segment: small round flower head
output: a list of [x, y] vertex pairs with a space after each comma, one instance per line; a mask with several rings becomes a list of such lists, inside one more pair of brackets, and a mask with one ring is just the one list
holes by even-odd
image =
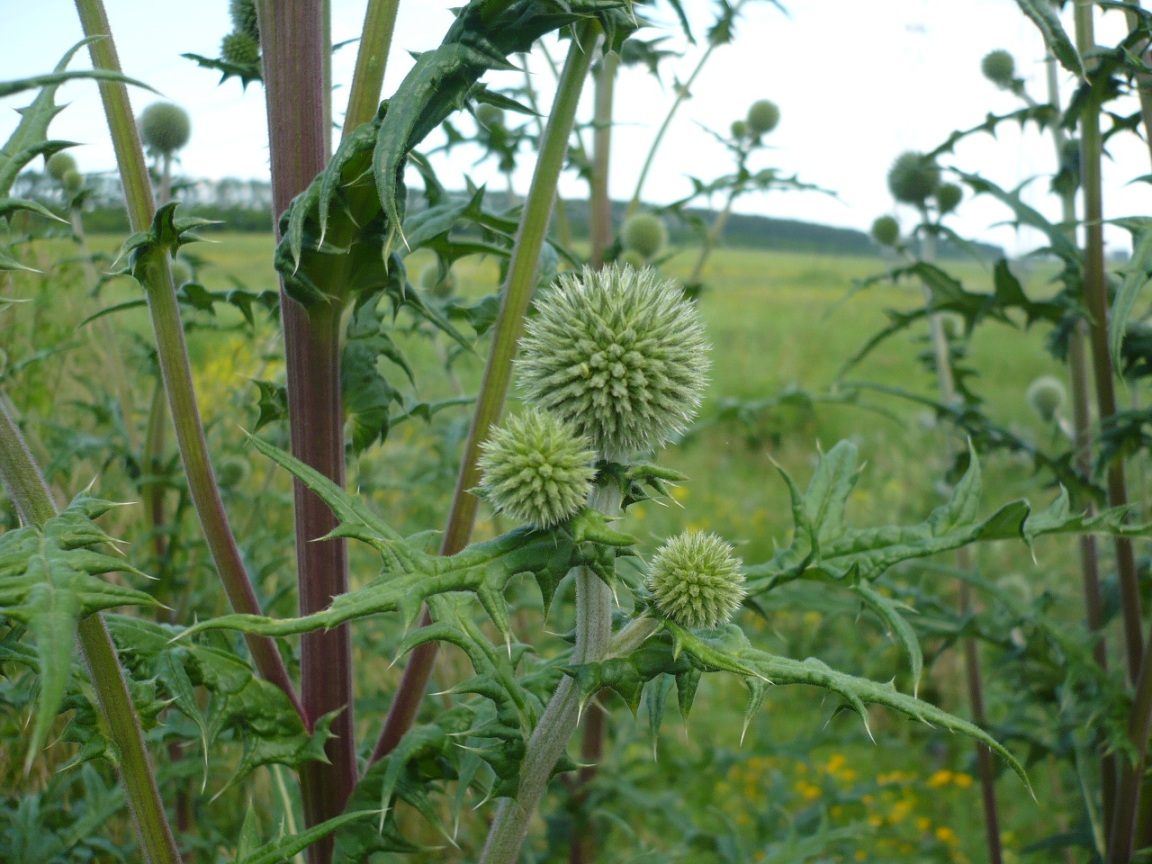
[[1004, 88], [1012, 86], [1015, 76], [1015, 65], [1013, 56], [1006, 50], [994, 50], [987, 54], [981, 61], [981, 71], [988, 80], [1000, 87]]
[[624, 248], [639, 253], [645, 260], [650, 259], [660, 252], [667, 243], [668, 236], [666, 227], [661, 217], [651, 213], [638, 213], [628, 218], [623, 225], [621, 231], [621, 241]]
[[562, 274], [553, 289], [538, 303], [538, 315], [528, 322], [518, 365], [521, 385], [530, 403], [557, 413], [590, 439], [604, 459], [622, 462], [637, 452], [654, 450], [688, 427], [700, 403], [709, 366], [707, 344], [697, 309], [684, 299], [675, 283], [661, 279], [653, 270], [610, 265], [597, 273], [590, 269]]
[[190, 138], [191, 125], [189, 116], [185, 110], [174, 104], [161, 102], [150, 105], [143, 111], [139, 119], [139, 124], [142, 141], [150, 152], [166, 155], [170, 155], [183, 148]]
[[1041, 376], [1033, 381], [1027, 390], [1026, 397], [1029, 404], [1043, 422], [1052, 422], [1057, 415], [1063, 403], [1065, 396], [1065, 389], [1063, 383], [1053, 376]]
[[76, 195], [84, 187], [84, 176], [77, 170], [71, 169], [64, 172], [60, 179], [61, 184], [65, 191], [70, 195]]
[[483, 444], [479, 466], [482, 473], [481, 489], [496, 509], [507, 514], [516, 521], [546, 528], [567, 520], [583, 507], [592, 488], [595, 455], [588, 440], [577, 432], [573, 425], [547, 411], [531, 410], [520, 416], [509, 418], [503, 427], [495, 428], [489, 440]]
[[940, 169], [932, 160], [917, 152], [905, 152], [896, 159], [888, 174], [888, 184], [891, 192], [898, 201], [922, 207], [925, 200], [935, 193], [940, 184]]
[[496, 106], [488, 103], [481, 103], [476, 107], [475, 115], [478, 123], [483, 127], [488, 129], [504, 125], [504, 111]]
[[618, 266], [629, 266], [637, 270], [645, 268], [645, 257], [633, 249], [624, 249], [617, 259]]
[[892, 247], [896, 245], [900, 238], [900, 229], [897, 221], [893, 216], [883, 215], [873, 221], [870, 233], [875, 242], [883, 246]]
[[743, 141], [750, 136], [750, 127], [746, 121], [741, 119], [735, 121], [731, 124], [730, 133], [732, 137], [735, 141]]
[[221, 59], [238, 66], [251, 66], [260, 63], [260, 46], [258, 40], [247, 33], [236, 31], [225, 36], [221, 45]]
[[240, 486], [246, 482], [251, 474], [251, 466], [247, 459], [239, 456], [233, 456], [224, 458], [217, 473], [218, 484], [223, 488], [230, 489]]
[[229, 9], [234, 31], [247, 35], [258, 42], [260, 34], [255, 0], [230, 0]]
[[442, 278], [439, 264], [431, 263], [422, 270], [419, 278], [420, 286], [432, 295], [439, 298], [446, 298], [452, 295], [456, 288], [456, 280], [454, 274], [449, 270]]
[[711, 532], [687, 532], [668, 540], [652, 558], [647, 586], [653, 595], [655, 606], [672, 621], [689, 628], [713, 628], [727, 623], [740, 605], [745, 594], [740, 560], [735, 554], [732, 546]]
[[48, 174], [57, 181], [62, 181], [64, 174], [70, 171], [76, 171], [78, 168], [76, 161], [72, 155], [66, 152], [62, 151], [54, 154], [47, 159], [45, 167]]
[[963, 191], [958, 185], [951, 183], [943, 183], [938, 188], [935, 195], [940, 214], [944, 214], [954, 211], [961, 201], [963, 196]]
[[754, 102], [749, 108], [746, 119], [747, 125], [755, 135], [760, 136], [767, 134], [774, 130], [778, 124], [780, 117], [780, 112], [778, 106], [770, 100], [764, 99]]

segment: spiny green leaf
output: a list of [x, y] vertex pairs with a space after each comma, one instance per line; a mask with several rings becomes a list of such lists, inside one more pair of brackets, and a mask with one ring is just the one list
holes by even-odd
[[297, 834], [283, 837], [271, 844], [246, 856], [237, 858], [234, 864], [283, 864], [290, 861], [297, 855], [319, 840], [331, 834], [346, 825], [375, 816], [375, 812], [362, 810], [342, 814], [327, 820]]
[[1040, 31], [1048, 48], [1060, 63], [1069, 71], [1081, 78], [1085, 78], [1085, 69], [1079, 53], [1064, 29], [1050, 0], [1016, 0], [1025, 15], [1033, 21]]
[[1124, 277], [1112, 303], [1108, 324], [1109, 347], [1114, 370], [1122, 368], [1121, 349], [1127, 325], [1138, 297], [1152, 274], [1152, 219], [1145, 218], [1120, 220], [1121, 225], [1129, 230], [1133, 237], [1134, 254], [1124, 267]]
[[[158, 92], [145, 83], [116, 71], [101, 69], [91, 70], [63, 71], [0, 83], [0, 99], [24, 91], [46, 87], [56, 87], [68, 81], [82, 79], [90, 79], [103, 82], [121, 83], [143, 88], [153, 93]], [[89, 38], [83, 44], [93, 41]]]
[[23, 199], [5, 198], [0, 197], [0, 217], [8, 217], [18, 211], [26, 211], [35, 213], [51, 220], [67, 224], [67, 220], [58, 216], [45, 206], [37, 202]]

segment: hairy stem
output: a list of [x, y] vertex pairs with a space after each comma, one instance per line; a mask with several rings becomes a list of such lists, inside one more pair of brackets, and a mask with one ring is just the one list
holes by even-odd
[[[528, 742], [520, 768], [520, 782], [516, 797], [502, 800], [480, 859], [480, 864], [515, 864], [533, 815], [552, 775], [553, 768], [564, 752], [580, 718], [581, 707], [574, 677], [565, 677], [559, 684]], [[581, 567], [575, 569], [576, 589], [576, 640], [569, 666], [600, 661], [609, 654], [611, 636], [612, 590], [589, 569]], [[598, 487], [590, 497], [589, 505], [610, 516], [619, 514], [621, 503], [620, 486], [611, 484]]]
[[[160, 258], [149, 265], [145, 286], [165, 389], [190, 492], [211, 554], [230, 602], [236, 612], [262, 614], [229, 524], [212, 468], [195, 395], [175, 289], [167, 260]], [[99, 87], [116, 154], [132, 231], [149, 230], [156, 209], [141, 144], [124, 84], [101, 82]], [[85, 35], [102, 37], [88, 46], [94, 68], [121, 71], [102, 0], [75, 0]], [[281, 688], [302, 713], [286, 667], [272, 638], [244, 636], [259, 674]]]
[[[281, 213], [325, 166], [330, 145], [327, 106], [329, 93], [325, 83], [327, 26], [324, 0], [304, 0], [288, 3], [259, 0], [258, 5], [269, 134], [274, 212]], [[289, 297], [281, 285], [281, 306], [285, 343], [291, 452], [342, 488], [345, 477], [343, 417], [340, 383], [340, 330], [342, 305], [334, 300], [306, 309]], [[354, 728], [350, 631], [346, 624], [328, 631], [304, 635], [301, 645], [302, 695], [307, 722], [311, 725], [324, 715], [339, 712], [331, 728], [334, 735], [324, 747], [329, 763], [309, 762], [300, 771], [306, 828], [340, 815], [357, 779]], [[301, 616], [327, 608], [333, 597], [348, 591], [347, 547], [344, 539], [318, 540], [336, 528], [337, 520], [322, 500], [299, 481], [294, 481], [298, 597]], [[331, 860], [334, 839], [329, 836], [309, 848], [309, 861], [318, 864]]]
[[343, 125], [342, 136], [347, 137], [357, 126], [372, 119], [381, 99], [381, 93], [400, 0], [369, 0], [362, 30], [349, 98]]
[[[511, 377], [512, 364], [529, 302], [536, 286], [539, 258], [550, 222], [556, 190], [584, 81], [587, 77], [600, 31], [599, 23], [590, 20], [580, 26], [570, 48], [541, 145], [539, 157], [516, 236], [490, 352], [481, 385], [441, 549], [442, 555], [453, 555], [469, 543], [479, 500], [468, 492], [481, 482], [477, 464], [481, 445], [501, 413]], [[437, 651], [436, 642], [428, 642], [413, 650], [371, 759], [375, 761], [390, 753], [413, 723], [422, 701]], [[423, 619], [424, 625], [431, 621], [426, 608]]]
[[609, 175], [615, 80], [620, 57], [614, 53], [606, 53], [602, 58], [595, 85], [593, 153], [591, 184], [591, 221], [590, 228], [591, 250], [589, 262], [594, 269], [598, 269], [604, 264], [604, 254], [614, 236], [609, 191]]
[[[110, 636], [101, 615], [92, 614], [78, 622], [78, 635], [105, 730], [116, 751], [117, 762], [136, 830], [148, 864], [180, 864], [180, 855], [162, 803], [149, 756], [145, 748], [141, 726]], [[5, 396], [0, 393], [0, 479], [25, 525], [41, 526], [57, 514], [57, 509], [10, 410]]]

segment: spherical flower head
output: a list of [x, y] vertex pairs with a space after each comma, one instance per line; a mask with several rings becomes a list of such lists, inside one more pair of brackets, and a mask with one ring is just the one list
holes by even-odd
[[161, 102], [150, 105], [143, 111], [139, 119], [140, 134], [145, 147], [151, 152], [163, 155], [171, 155], [185, 146], [190, 138], [191, 125], [189, 116], [185, 110], [174, 104]]
[[61, 184], [66, 193], [74, 196], [81, 191], [84, 185], [84, 177], [78, 170], [72, 169], [64, 172], [60, 180]]
[[221, 59], [229, 63], [239, 66], [253, 66], [260, 63], [260, 45], [257, 39], [246, 33], [237, 31], [224, 36], [221, 46]]
[[1053, 376], [1041, 376], [1033, 381], [1027, 390], [1026, 397], [1029, 404], [1043, 422], [1052, 422], [1056, 417], [1063, 403], [1065, 396], [1065, 389], [1063, 383]]
[[744, 598], [742, 562], [735, 554], [732, 546], [711, 532], [687, 532], [669, 540], [653, 555], [646, 585], [652, 593], [656, 608], [677, 624], [691, 628], [713, 628], [727, 623]]
[[952, 212], [960, 203], [963, 197], [963, 191], [958, 185], [951, 183], [943, 183], [937, 188], [935, 196], [940, 213], [944, 214]]
[[663, 220], [657, 215], [652, 213], [638, 213], [628, 218], [624, 223], [621, 230], [621, 243], [625, 249], [637, 252], [646, 260], [650, 259], [660, 252], [667, 244], [668, 232]]
[[747, 125], [755, 135], [760, 136], [767, 134], [774, 130], [778, 124], [780, 117], [779, 107], [772, 101], [765, 99], [754, 102], [749, 108], [746, 118]]
[[905, 152], [896, 159], [888, 173], [888, 184], [891, 192], [898, 201], [918, 206], [922, 206], [926, 199], [935, 193], [940, 184], [940, 170], [934, 161], [917, 152]]
[[577, 513], [586, 503], [595, 475], [593, 464], [595, 457], [588, 439], [578, 433], [573, 425], [547, 411], [531, 410], [520, 416], [509, 418], [503, 427], [494, 428], [489, 440], [482, 445], [482, 454], [478, 464], [482, 473], [481, 490], [497, 510], [520, 522], [545, 529], [565, 521]]
[[1006, 50], [994, 50], [987, 54], [981, 61], [981, 71], [988, 80], [1000, 87], [1005, 88], [1012, 86], [1015, 76], [1015, 65], [1013, 56]]
[[255, 0], [230, 0], [229, 11], [235, 32], [247, 35], [258, 42], [260, 34]]
[[554, 287], [537, 305], [539, 314], [528, 322], [518, 365], [521, 386], [529, 402], [560, 415], [590, 439], [603, 458], [621, 463], [639, 451], [653, 451], [688, 427], [701, 401], [709, 364], [702, 322], [695, 307], [684, 299], [676, 283], [662, 279], [652, 270], [610, 265], [598, 272], [588, 269], [562, 274]]
[[504, 125], [504, 111], [498, 107], [489, 103], [481, 103], [476, 108], [475, 115], [478, 123], [486, 129], [490, 129]]
[[435, 263], [429, 263], [421, 272], [419, 278], [420, 286], [432, 295], [442, 299], [451, 296], [456, 288], [456, 280], [454, 275], [450, 270], [442, 276], [440, 266]]
[[900, 238], [900, 229], [897, 221], [893, 216], [883, 215], [874, 220], [870, 232], [873, 239], [882, 246], [891, 247], [895, 246]]
[[733, 139], [738, 142], [746, 140], [750, 136], [751, 132], [750, 128], [747, 122], [743, 119], [734, 121], [731, 125], [730, 132]]
[[47, 173], [53, 178], [58, 181], [62, 181], [64, 174], [70, 171], [78, 171], [78, 166], [76, 161], [72, 155], [66, 152], [61, 151], [54, 154], [47, 159], [45, 166]]

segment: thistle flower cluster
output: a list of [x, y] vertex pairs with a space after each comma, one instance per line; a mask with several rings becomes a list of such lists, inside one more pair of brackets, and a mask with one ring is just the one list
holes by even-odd
[[735, 555], [732, 546], [711, 532], [689, 532], [672, 538], [656, 552], [651, 561], [647, 583], [657, 608], [673, 621], [683, 626], [693, 628], [713, 628], [727, 623], [740, 605], [745, 595], [740, 559]]
[[940, 170], [934, 161], [920, 153], [908, 151], [902, 154], [895, 160], [888, 174], [888, 185], [893, 196], [897, 201], [922, 207], [926, 200], [937, 192], [940, 185]]
[[571, 424], [553, 414], [531, 409], [521, 416], [509, 418], [503, 427], [494, 430], [490, 439], [483, 444], [479, 464], [483, 477], [481, 490], [497, 510], [520, 522], [548, 528], [567, 520], [583, 507], [592, 488], [595, 455], [586, 438], [578, 434]]
[[610, 461], [625, 461], [634, 454], [656, 449], [687, 428], [700, 403], [709, 366], [702, 324], [694, 307], [684, 299], [674, 282], [662, 280], [653, 270], [611, 266], [601, 270], [562, 274], [550, 294], [538, 306], [539, 315], [528, 323], [518, 366], [521, 386], [528, 402], [563, 418], [589, 439], [602, 457]]

